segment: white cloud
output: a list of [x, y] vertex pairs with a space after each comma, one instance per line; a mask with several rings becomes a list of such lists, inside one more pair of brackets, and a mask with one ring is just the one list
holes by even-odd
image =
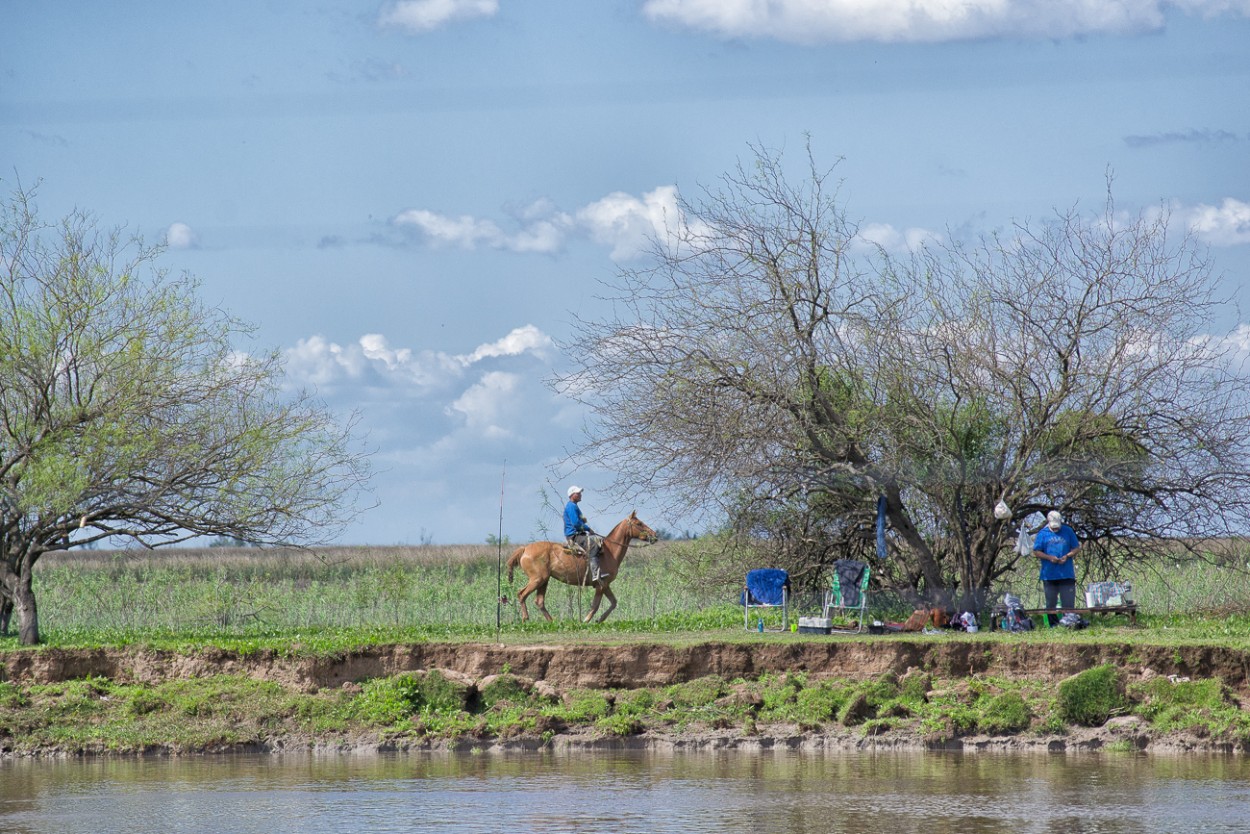
[[487, 373], [448, 406], [448, 412], [458, 414], [464, 418], [466, 427], [476, 435], [488, 440], [508, 438], [513, 434], [506, 424], [511, 416], [511, 412], [519, 406], [517, 402], [521, 379], [517, 374], [497, 371]]
[[408, 209], [392, 218], [392, 226], [413, 232], [421, 239], [433, 245], [457, 246], [467, 249], [483, 247], [526, 253], [557, 253], [571, 236], [580, 236], [609, 247], [612, 260], [627, 260], [645, 253], [653, 239], [672, 240], [674, 233], [685, 221], [678, 206], [678, 193], [675, 185], [658, 186], [640, 197], [623, 192], [614, 192], [571, 213], [561, 211], [548, 200], [536, 201], [515, 214], [516, 231], [508, 233], [494, 222], [465, 215], [454, 217], [422, 209]]
[[486, 358], [505, 356], [514, 356], [529, 352], [544, 358], [553, 344], [551, 338], [531, 324], [514, 329], [508, 334], [495, 342], [482, 345], [464, 358], [465, 364], [472, 364]]
[[942, 236], [926, 229], [915, 227], [900, 230], [890, 224], [876, 223], [870, 223], [860, 226], [856, 241], [877, 246], [890, 252], [912, 252], [917, 251], [930, 242], [936, 243], [942, 241]]
[[1218, 207], [1203, 204], [1193, 207], [1180, 209], [1180, 216], [1194, 232], [1205, 241], [1214, 246], [1232, 246], [1250, 243], [1250, 203], [1232, 198], [1225, 198]]
[[615, 192], [578, 210], [576, 216], [583, 229], [597, 242], [612, 247], [611, 256], [612, 260], [627, 260], [643, 253], [652, 239], [667, 240], [671, 231], [677, 228], [681, 215], [677, 202], [677, 190], [674, 185], [658, 187], [638, 198], [623, 192]]
[[561, 249], [572, 222], [567, 215], [553, 210], [544, 202], [535, 204], [518, 216], [521, 227], [516, 233], [508, 234], [492, 221], [479, 219], [466, 215], [455, 217], [440, 214], [424, 209], [409, 209], [392, 218], [392, 224], [398, 227], [413, 230], [423, 239], [435, 245], [447, 245], [470, 249], [481, 246], [525, 253], [553, 253]]
[[166, 245], [172, 249], [185, 249], [196, 248], [198, 244], [197, 236], [189, 225], [179, 222], [175, 222], [170, 225], [166, 231], [165, 236]]
[[392, 221], [395, 225], [413, 228], [433, 243], [459, 246], [463, 248], [473, 248], [481, 244], [492, 246], [502, 245], [506, 237], [497, 225], [489, 221], [481, 221], [465, 215], [455, 218], [439, 214], [423, 209], [412, 209], [400, 213]]
[[1095, 34], [1123, 34], [1162, 30], [1167, 9], [1208, 17], [1229, 13], [1250, 15], [1250, 0], [989, 0], [647, 0], [643, 6], [643, 15], [653, 22], [679, 25], [731, 38], [768, 38], [797, 43], [864, 41], [901, 42], [936, 42], [982, 38], [1064, 38]]
[[498, 10], [498, 0], [398, 0], [383, 7], [379, 14], [378, 23], [385, 28], [398, 28], [414, 34], [431, 31], [447, 23], [494, 16]]
[[415, 351], [409, 348], [392, 348], [382, 334], [364, 334], [353, 344], [341, 346], [318, 335], [299, 340], [295, 346], [284, 352], [286, 376], [292, 383], [333, 390], [338, 385], [360, 382], [386, 387], [394, 386], [423, 389], [452, 384], [474, 366], [486, 360], [531, 355], [545, 360], [553, 343], [550, 337], [531, 324], [514, 329], [496, 341], [479, 346], [467, 354], [452, 354], [440, 351]]

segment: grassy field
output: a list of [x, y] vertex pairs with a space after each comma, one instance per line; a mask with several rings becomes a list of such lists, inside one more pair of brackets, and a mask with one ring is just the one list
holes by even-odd
[[[698, 542], [663, 542], [651, 547], [635, 546], [613, 586], [620, 603], [606, 624], [589, 629], [579, 623], [591, 603], [592, 591], [551, 583], [547, 604], [557, 622], [546, 625], [531, 604], [532, 622], [523, 626], [513, 598], [525, 580], [520, 572], [509, 585], [498, 548], [488, 545], [441, 545], [331, 548], [314, 552], [216, 548], [151, 551], [72, 551], [47, 555], [36, 567], [36, 589], [45, 644], [72, 646], [213, 642], [228, 645], [279, 645], [296, 641], [307, 647], [413, 640], [486, 638], [504, 635], [517, 639], [557, 633], [648, 636], [702, 633], [741, 634], [743, 610], [736, 604], [740, 582], [736, 575], [713, 577]], [[1221, 568], [1197, 561], [1158, 563], [1117, 579], [1131, 581], [1141, 609], [1142, 634], [1172, 641], [1206, 641], [1246, 645], [1250, 628], [1250, 576], [1244, 566], [1227, 562]], [[1003, 584], [1033, 605], [1041, 600], [1032, 566]], [[799, 593], [796, 613], [815, 614], [820, 597]], [[881, 608], [883, 596], [869, 613], [886, 621], [905, 616], [906, 612]], [[16, 647], [15, 637], [0, 638], [0, 647]], [[1102, 628], [1101, 618], [1095, 618], [1094, 634]]]

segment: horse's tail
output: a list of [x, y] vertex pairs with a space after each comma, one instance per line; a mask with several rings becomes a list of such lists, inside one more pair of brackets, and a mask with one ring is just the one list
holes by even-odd
[[508, 568], [507, 575], [508, 582], [512, 583], [514, 569], [518, 566], [521, 558], [526, 548], [523, 546], [517, 548], [512, 554], [506, 563]]

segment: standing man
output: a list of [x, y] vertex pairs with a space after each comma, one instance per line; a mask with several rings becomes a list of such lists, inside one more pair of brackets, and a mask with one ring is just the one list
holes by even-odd
[[582, 488], [574, 485], [568, 488], [568, 499], [564, 512], [565, 537], [568, 542], [581, 548], [589, 558], [592, 584], [607, 578], [612, 574], [601, 571], [599, 556], [600, 549], [603, 539], [590, 528], [579, 506], [582, 495]]
[[1035, 536], [1033, 553], [1040, 560], [1040, 572], [1039, 577], [1043, 584], [1046, 610], [1054, 610], [1057, 606], [1068, 609], [1075, 607], [1075, 594], [1076, 578], [1073, 558], [1081, 546], [1074, 530], [1064, 523], [1060, 512], [1052, 509], [1047, 516], [1047, 525]]

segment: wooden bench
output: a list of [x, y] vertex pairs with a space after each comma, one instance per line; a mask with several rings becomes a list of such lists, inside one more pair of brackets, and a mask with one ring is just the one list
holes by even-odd
[[[1026, 616], [1033, 618], [1037, 615], [1054, 614], [1061, 616], [1068, 613], [1075, 613], [1079, 615], [1100, 614], [1124, 614], [1128, 616], [1131, 625], [1136, 626], [1137, 603], [1129, 603], [1115, 606], [1081, 607], [1048, 609], [1044, 608], [1025, 608], [1021, 609]], [[1006, 616], [1007, 608], [1003, 603], [993, 605], [992, 615], [996, 629], [1001, 619]]]

